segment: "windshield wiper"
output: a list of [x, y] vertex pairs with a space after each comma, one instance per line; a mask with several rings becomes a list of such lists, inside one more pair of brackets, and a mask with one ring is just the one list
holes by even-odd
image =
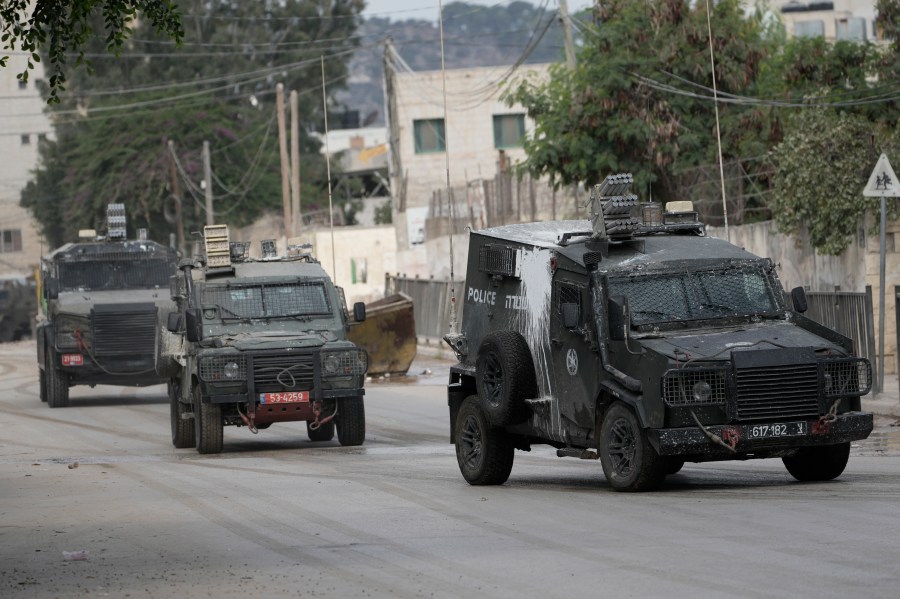
[[[249, 322], [256, 319], [260, 319], [263, 317], [257, 318], [251, 317], [239, 314], [228, 308], [224, 306], [217, 304], [212, 304], [211, 307], [213, 306], [223, 313], [226, 313], [230, 315], [235, 319]], [[225, 320], [224, 315], [222, 320]]]
[[730, 306], [722, 304], [714, 303], [700, 303], [702, 308], [707, 311], [715, 311], [717, 312], [731, 314], [735, 312], [734, 308]]
[[652, 316], [661, 317], [674, 320], [680, 320], [683, 318], [676, 315], [662, 311], [658, 310], [653, 310], [641, 309], [639, 310], [632, 310], [632, 314], [642, 314]]

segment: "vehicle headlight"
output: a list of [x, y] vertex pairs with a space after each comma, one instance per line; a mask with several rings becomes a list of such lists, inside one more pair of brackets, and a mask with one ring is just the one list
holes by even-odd
[[230, 362], [224, 365], [224, 375], [226, 378], [233, 379], [239, 378], [241, 374], [241, 368], [239, 364], [235, 362]]
[[78, 339], [80, 336], [83, 341], [87, 342], [90, 335], [90, 327], [87, 322], [83, 322], [77, 319], [63, 317], [58, 319], [54, 323], [56, 346], [61, 349], [74, 349], [78, 347]]
[[199, 372], [201, 380], [208, 382], [217, 382], [242, 380], [246, 378], [246, 368], [243, 356], [227, 355], [223, 356], [211, 356], [201, 358], [199, 362]]
[[323, 351], [320, 359], [323, 377], [357, 376], [364, 375], [368, 367], [367, 354], [364, 349], [353, 349], [333, 351]]
[[698, 381], [693, 385], [692, 394], [693, 400], [700, 403], [708, 402], [711, 394], [711, 387], [709, 383], [705, 381]]

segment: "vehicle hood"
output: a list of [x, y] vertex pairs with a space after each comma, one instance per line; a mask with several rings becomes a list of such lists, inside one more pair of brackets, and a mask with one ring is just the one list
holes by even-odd
[[757, 324], [682, 334], [678, 333], [668, 333], [660, 337], [646, 338], [635, 338], [644, 348], [672, 358], [681, 361], [688, 359], [693, 360], [730, 360], [732, 352], [737, 351], [799, 347], [811, 347], [815, 349], [833, 349], [840, 352], [840, 348], [819, 336], [791, 323], [783, 322], [766, 322]]
[[222, 334], [215, 337], [215, 346], [230, 347], [243, 351], [251, 351], [294, 348], [314, 348], [339, 339], [332, 331], [310, 331], [269, 330], [261, 332], [251, 332], [229, 333]]
[[133, 303], [154, 303], [164, 319], [168, 312], [176, 309], [168, 288], [161, 289], [142, 289], [70, 292], [61, 292], [56, 300], [51, 300], [51, 308], [54, 313], [61, 313], [88, 316], [94, 306], [108, 304], [122, 305]]

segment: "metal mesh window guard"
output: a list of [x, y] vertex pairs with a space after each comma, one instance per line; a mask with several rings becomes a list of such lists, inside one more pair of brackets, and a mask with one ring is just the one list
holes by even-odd
[[870, 391], [872, 382], [872, 373], [870, 363], [863, 359], [844, 359], [840, 360], [828, 360], [823, 362], [823, 366], [825, 378], [824, 388], [826, 397], [859, 396], [864, 395]]
[[324, 285], [320, 282], [296, 283], [271, 285], [207, 286], [203, 292], [203, 308], [219, 308], [220, 317], [224, 320], [248, 318], [270, 318], [327, 314], [331, 312]]
[[773, 270], [762, 262], [736, 263], [727, 269], [713, 269], [690, 271], [644, 274], [629, 276], [610, 276], [609, 281], [609, 295], [623, 295], [628, 298], [632, 317], [632, 324], [637, 326], [665, 322], [721, 318], [752, 315], [776, 315], [783, 310], [783, 300], [779, 284]]
[[161, 287], [169, 287], [169, 278], [175, 271], [175, 261], [160, 257], [147, 258], [133, 253], [123, 253], [98, 256], [96, 260], [58, 263], [57, 270], [61, 290], [96, 290], [135, 289]]

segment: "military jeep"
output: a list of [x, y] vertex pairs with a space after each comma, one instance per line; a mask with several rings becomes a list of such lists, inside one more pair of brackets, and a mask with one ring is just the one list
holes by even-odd
[[126, 240], [124, 205], [111, 203], [108, 212], [108, 228], [106, 236], [98, 237], [93, 230], [86, 231], [83, 241], [65, 244], [42, 259], [40, 276], [41, 304], [36, 327], [37, 360], [39, 369], [40, 398], [52, 408], [69, 406], [69, 387], [77, 385], [149, 386], [166, 382], [175, 368], [168, 351], [176, 338], [165, 330], [167, 315], [174, 307], [169, 295], [169, 279], [177, 267], [177, 254], [175, 250], [145, 238]]
[[[351, 322], [342, 289], [338, 288], [304, 245], [292, 245], [287, 255], [277, 256], [275, 240], [263, 240], [259, 258], [249, 258], [249, 242], [232, 242], [226, 225], [204, 227], [205, 253], [199, 259], [182, 261], [179, 275], [173, 278], [172, 295], [179, 309], [169, 316], [168, 329], [184, 335], [184, 351], [178, 358], [181, 368], [169, 383], [172, 442], [176, 448], [195, 447], [202, 455], [223, 451], [223, 426], [245, 427], [254, 434], [278, 422], [305, 422], [310, 441], [330, 441], [336, 433], [342, 446], [362, 445], [365, 439], [364, 380], [367, 368], [367, 352], [345, 338]], [[365, 304], [354, 304], [354, 322], [365, 320]]]
[[825, 481], [841, 475], [848, 461], [850, 443], [871, 434], [873, 415], [862, 412], [860, 398], [871, 389], [871, 365], [866, 359], [854, 357], [851, 340], [803, 316], [807, 301], [802, 287], [785, 296], [772, 261], [708, 236], [689, 203], [641, 204], [629, 190], [631, 175], [612, 175], [591, 191], [591, 221], [541, 222], [497, 227], [470, 233], [461, 330], [444, 337], [460, 361], [451, 370], [448, 392], [451, 434], [463, 478], [474, 485], [501, 484], [509, 478], [516, 449], [529, 450], [533, 443], [557, 447], [557, 456], [600, 460], [607, 482], [616, 491], [652, 490], [688, 462], [780, 457], [791, 475], [801, 481]]

